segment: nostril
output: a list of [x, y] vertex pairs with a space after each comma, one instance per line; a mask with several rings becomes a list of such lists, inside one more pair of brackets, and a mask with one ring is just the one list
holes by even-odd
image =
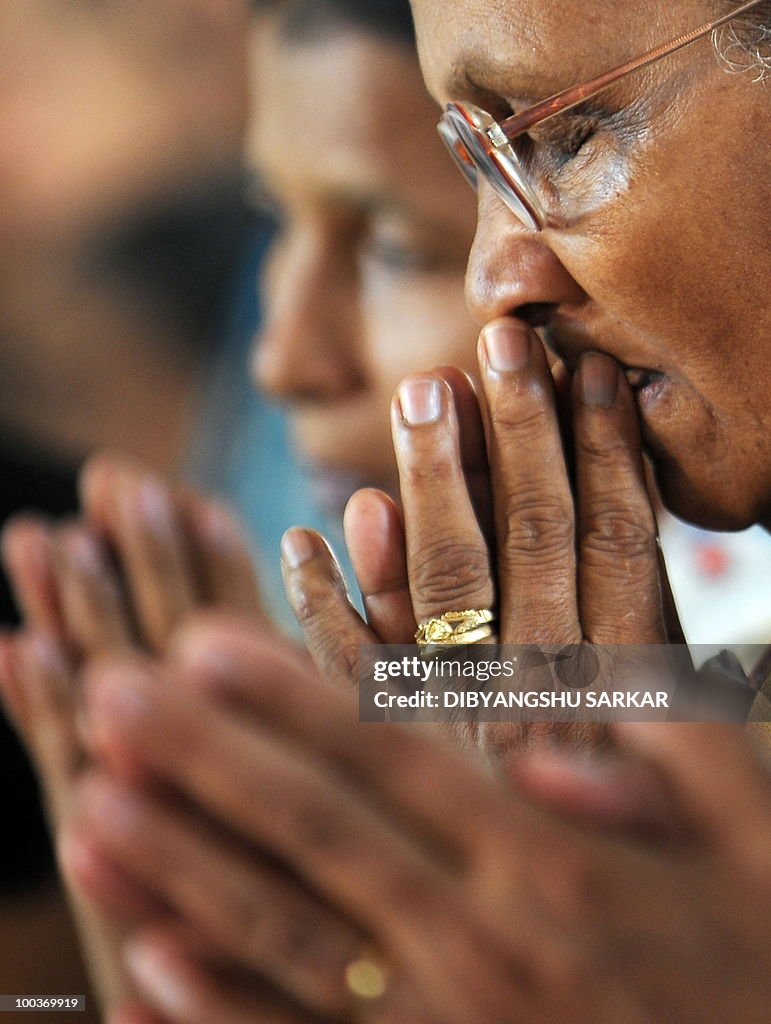
[[548, 324], [556, 308], [557, 304], [553, 303], [528, 303], [518, 306], [514, 311], [514, 315], [519, 319], [524, 321], [532, 327], [540, 327]]

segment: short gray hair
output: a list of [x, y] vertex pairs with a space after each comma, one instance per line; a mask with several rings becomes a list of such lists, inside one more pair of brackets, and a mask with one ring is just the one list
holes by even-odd
[[[754, 81], [763, 81], [771, 76], [771, 0], [767, 0], [741, 18], [722, 26], [713, 33], [713, 41], [718, 55], [723, 63], [732, 71], [750, 75]], [[731, 0], [733, 7], [743, 0]]]

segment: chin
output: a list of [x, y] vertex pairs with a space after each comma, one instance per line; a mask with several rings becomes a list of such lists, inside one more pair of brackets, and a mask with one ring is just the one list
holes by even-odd
[[666, 508], [679, 518], [707, 530], [726, 532], [741, 531], [768, 520], [768, 502], [761, 500], [751, 487], [743, 487], [741, 475], [733, 464], [725, 467], [721, 477], [713, 466], [701, 473], [686, 473], [682, 466], [670, 464], [663, 458], [654, 459], [654, 469], [659, 493]]

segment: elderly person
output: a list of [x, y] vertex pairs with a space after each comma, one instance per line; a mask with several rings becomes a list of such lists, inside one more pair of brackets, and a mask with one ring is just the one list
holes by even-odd
[[[398, 729], [357, 729], [351, 700], [316, 681], [303, 662], [248, 627], [199, 625], [178, 640], [167, 668], [122, 663], [95, 672], [89, 692], [91, 742], [112, 767], [113, 777], [93, 778], [80, 796], [81, 823], [64, 844], [68, 868], [96, 897], [110, 897], [110, 870], [161, 897], [188, 925], [138, 934], [128, 960], [147, 997], [172, 1021], [355, 1019], [385, 1021], [765, 1021], [769, 1002], [771, 793], [746, 738], [730, 727], [618, 729], [616, 739], [659, 775], [682, 829], [653, 843], [579, 828], [535, 809], [431, 738]], [[726, 12], [720, 3], [671, 4], [653, 27], [646, 12], [605, 5], [603, 41], [578, 5], [520, 2], [496, 5], [415, 0], [424, 72], [439, 102], [453, 101], [443, 129], [465, 171], [480, 187], [480, 223], [469, 274], [472, 305], [485, 322], [479, 358], [489, 423], [490, 494], [476, 485], [485, 475], [479, 424], [468, 393], [429, 373], [400, 387], [393, 419], [403, 484], [405, 526], [383, 496], [367, 491], [348, 514], [353, 548], [368, 516], [375, 553], [366, 590], [372, 628], [383, 639], [456, 607], [499, 608], [499, 636], [508, 641], [664, 643], [670, 635], [641, 456], [649, 452], [667, 504], [699, 522], [732, 527], [771, 520], [767, 331], [765, 157], [769, 128], [762, 83], [726, 73], [697, 32], [688, 50], [647, 62], [647, 73], [616, 75], [570, 93], [583, 107], [537, 102]], [[312, 644], [328, 669], [345, 665], [351, 644], [370, 635], [345, 604], [326, 552], [313, 535], [297, 531], [284, 544], [287, 576]], [[735, 58], [760, 59], [749, 41], [768, 28], [768, 4], [755, 3], [733, 21]], [[186, 797], [182, 805], [136, 787], [150, 773]], [[570, 405], [576, 456], [563, 448], [556, 412]], [[564, 362], [554, 386], [535, 323]], [[493, 512], [497, 559], [491, 559], [479, 509]], [[220, 951], [215, 957], [190, 938], [189, 923]], [[301, 945], [285, 927], [303, 921]], [[219, 970], [223, 956], [241, 970]], [[724, 379], [729, 344], [733, 375]]]

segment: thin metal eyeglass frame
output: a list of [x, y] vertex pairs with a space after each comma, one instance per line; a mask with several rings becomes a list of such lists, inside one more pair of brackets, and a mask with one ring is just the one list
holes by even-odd
[[602, 91], [622, 78], [663, 58], [694, 42], [759, 5], [764, 0], [751, 0], [733, 11], [678, 37], [669, 43], [661, 45], [636, 58], [614, 68], [583, 84], [566, 89], [500, 122], [498, 126], [509, 142], [535, 125], [572, 108]]
[[[510, 145], [513, 140], [536, 125], [577, 106], [586, 100], [595, 96], [624, 77], [678, 51], [740, 16], [760, 4], [764, 0], [750, 0], [732, 11], [612, 69], [582, 84], [565, 89], [500, 122], [490, 119], [492, 123], [486, 130], [474, 129], [496, 150]], [[486, 170], [475, 161], [478, 171], [487, 176]], [[454, 107], [462, 109], [464, 104], [448, 104], [448, 109]], [[512, 185], [514, 193], [518, 190]]]

